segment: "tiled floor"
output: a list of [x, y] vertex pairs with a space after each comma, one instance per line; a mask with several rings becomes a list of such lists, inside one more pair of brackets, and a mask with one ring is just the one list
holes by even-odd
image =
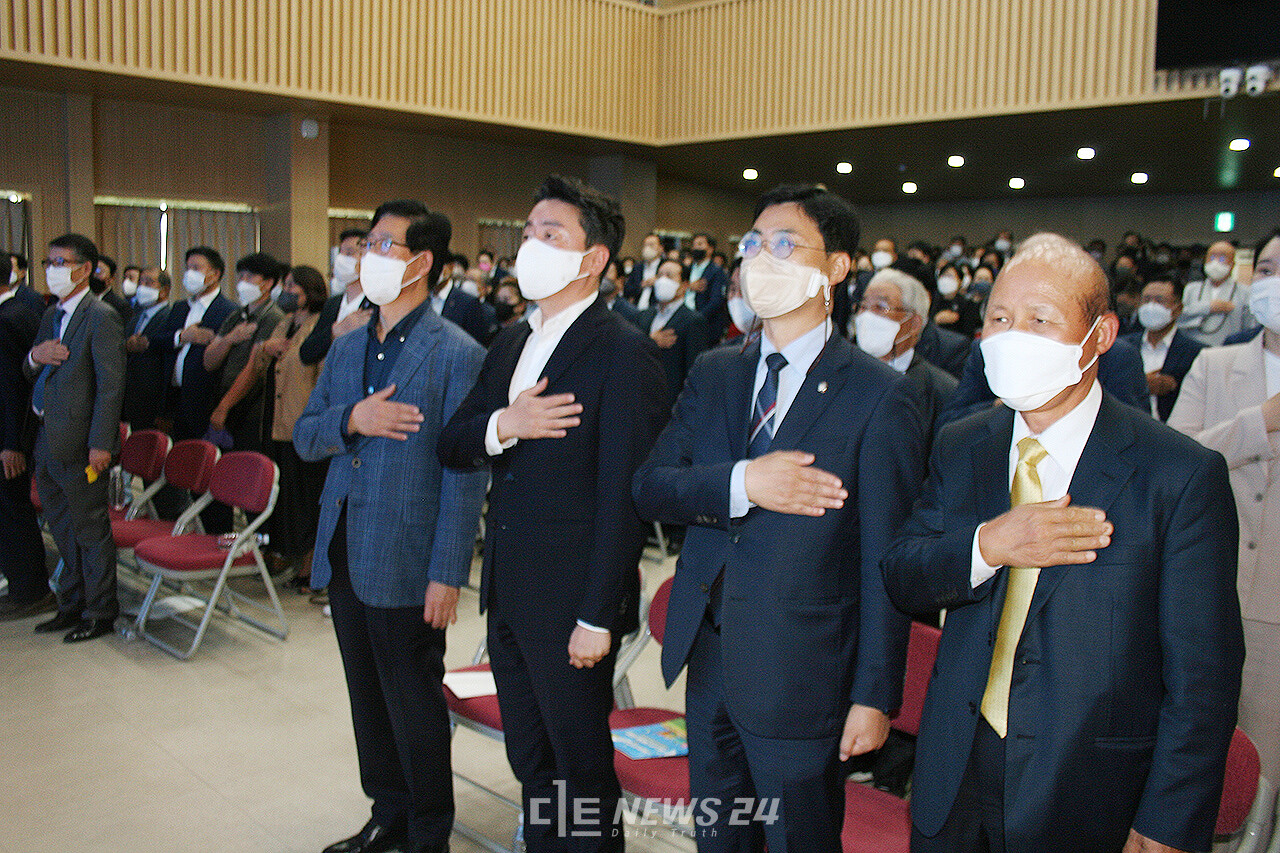
[[[0, 853], [239, 853], [313, 853], [358, 829], [368, 819], [368, 802], [360, 791], [345, 687], [331, 623], [305, 596], [283, 595], [292, 630], [287, 641], [276, 641], [252, 629], [217, 619], [193, 660], [180, 662], [145, 641], [112, 636], [71, 647], [57, 635], [33, 635], [34, 619], [0, 624]], [[513, 798], [518, 792], [500, 744], [461, 729], [454, 739], [454, 768]], [[511, 838], [516, 815], [463, 782], [455, 782], [458, 818], [500, 842]], [[683, 683], [667, 692], [658, 673], [658, 647], [651, 642], [631, 670], [631, 683], [638, 702], [682, 708]], [[468, 665], [484, 629], [474, 593], [463, 593], [458, 624], [449, 629], [448, 665]], [[668, 833], [630, 839], [629, 851], [672, 851]], [[672, 571], [673, 559], [661, 565], [645, 561], [648, 593]], [[455, 833], [451, 844], [455, 853], [484, 849]], [[676, 849], [692, 850], [692, 844], [676, 838]]]

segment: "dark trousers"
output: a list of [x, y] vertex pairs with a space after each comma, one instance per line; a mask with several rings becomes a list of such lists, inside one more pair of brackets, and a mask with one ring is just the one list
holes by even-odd
[[108, 513], [108, 495], [109, 475], [105, 472], [90, 485], [85, 470], [86, 459], [69, 463], [50, 458], [42, 429], [36, 446], [35, 479], [45, 518], [64, 564], [57, 583], [58, 610], [64, 613], [77, 613], [86, 619], [114, 619], [119, 613], [117, 594], [117, 556]]
[[0, 479], [0, 541], [5, 552], [0, 557], [0, 567], [9, 584], [9, 594], [15, 602], [25, 603], [42, 598], [49, 592], [44, 543], [40, 530], [36, 512], [30, 496], [32, 478], [31, 471], [10, 479]]
[[362, 788], [372, 800], [372, 819], [394, 831], [407, 830], [410, 845], [405, 852], [442, 850], [452, 830], [454, 811], [450, 747], [451, 732], [442, 683], [444, 673], [445, 631], [424, 623], [422, 605], [400, 608], [371, 607], [358, 600], [351, 586], [347, 559], [346, 514], [344, 508], [329, 549], [333, 573], [329, 588], [332, 616], [348, 686]]
[[525, 839], [529, 853], [604, 851], [622, 851], [624, 846], [622, 827], [614, 822], [621, 793], [613, 763], [613, 747], [607, 719], [613, 704], [612, 680], [617, 646], [592, 668], [576, 669], [568, 662], [568, 637], [520, 636], [491, 610], [487, 649], [497, 688], [508, 760], [522, 787]]
[[725, 703], [721, 637], [708, 616], [702, 621], [688, 660], [686, 699], [691, 793], [696, 803], [698, 852], [703, 853], [758, 853], [768, 847], [769, 853], [840, 853], [841, 833], [844, 815], [844, 780], [838, 757], [839, 737], [780, 739], [755, 736], [736, 725]]
[[913, 825], [910, 850], [914, 853], [1002, 853], [1006, 850], [1004, 822], [1005, 744], [985, 720], [980, 718], [971, 753], [950, 814], [942, 829], [933, 837], [923, 836]]

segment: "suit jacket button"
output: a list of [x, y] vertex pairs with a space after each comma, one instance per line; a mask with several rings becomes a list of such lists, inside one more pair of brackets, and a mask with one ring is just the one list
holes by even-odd
[[354, 458], [352, 461], [352, 467], [358, 469], [361, 464], [361, 460], [358, 458]]
[[731, 541], [735, 544], [739, 542], [740, 538], [740, 534], [734, 533], [731, 537]]
[[1246, 544], [1248, 545], [1247, 546], [1248, 550], [1255, 550], [1257, 546], [1255, 542], [1251, 541]]
[[1261, 493], [1257, 493], [1255, 496], [1255, 500], [1261, 503], [1264, 499], [1264, 495]]

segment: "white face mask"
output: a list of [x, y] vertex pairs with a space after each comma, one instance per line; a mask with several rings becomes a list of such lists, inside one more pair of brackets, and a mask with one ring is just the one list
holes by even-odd
[[763, 248], [757, 255], [746, 260], [740, 268], [741, 289], [749, 305], [758, 316], [765, 319], [776, 318], [796, 309], [815, 296], [825, 287], [829, 290], [830, 282], [820, 270], [793, 262], [789, 259], [779, 259]]
[[679, 287], [679, 283], [673, 279], [667, 276], [661, 276], [656, 279], [653, 286], [653, 296], [660, 303], [666, 303], [674, 299]]
[[364, 295], [375, 305], [382, 306], [393, 302], [400, 294], [405, 285], [411, 283], [403, 281], [409, 262], [367, 251], [360, 262], [360, 279]]
[[878, 270], [887, 267], [893, 262], [894, 258], [890, 252], [881, 250], [873, 252], [871, 256], [871, 262], [873, 269]]
[[[1096, 361], [1097, 356], [1082, 368], [1079, 362], [1083, 355], [1083, 343], [1067, 344], [1042, 336], [1016, 330], [1010, 330], [982, 337], [980, 344], [986, 377], [992, 391], [1004, 404], [1017, 411], [1027, 411], [1038, 409], [1081, 380], [1084, 371]], [[1102, 318], [1097, 318], [1083, 340], [1088, 340]]]
[[877, 358], [883, 358], [891, 353], [901, 330], [901, 324], [888, 318], [868, 310], [864, 310], [855, 315], [854, 321], [857, 346], [865, 352]]
[[745, 333], [750, 331], [756, 320], [756, 315], [743, 297], [739, 296], [734, 296], [727, 301], [728, 312], [735, 327]]
[[149, 308], [158, 302], [160, 293], [158, 289], [144, 284], [139, 284], [136, 289], [136, 303], [139, 308]]
[[260, 299], [262, 295], [261, 287], [248, 281], [241, 280], [237, 282], [236, 287], [237, 298], [240, 305], [244, 306], [248, 306]]
[[941, 277], [937, 280], [938, 292], [944, 297], [951, 297], [959, 290], [959, 281], [953, 276], [947, 275]]
[[332, 294], [336, 295], [357, 278], [356, 268], [357, 264], [356, 258], [340, 253], [334, 258], [333, 265]]
[[661, 253], [660, 249], [649, 246], [644, 246], [642, 249], [642, 257], [646, 263], [650, 263], [659, 257]]
[[994, 247], [999, 253], [1007, 254], [1011, 248], [1011, 243], [1009, 240], [1001, 238], [994, 241]]
[[1138, 307], [1137, 314], [1139, 323], [1147, 330], [1158, 330], [1167, 327], [1173, 320], [1172, 310], [1163, 304], [1156, 302], [1144, 302]]
[[516, 257], [516, 276], [521, 292], [526, 300], [539, 301], [559, 293], [570, 284], [585, 277], [579, 273], [582, 260], [588, 253], [556, 248], [536, 238], [528, 238], [522, 244]]
[[50, 292], [57, 298], [61, 300], [73, 292], [76, 286], [72, 279], [72, 272], [73, 266], [69, 265], [62, 266], [48, 266], [45, 271], [46, 283]]
[[1249, 303], [1249, 308], [1255, 319], [1267, 329], [1280, 333], [1280, 276], [1274, 275], [1255, 279], [1250, 286]]
[[131, 297], [135, 295], [138, 287], [138, 283], [130, 279], [126, 278], [122, 280], [122, 292], [124, 296]]
[[278, 301], [283, 291], [282, 285], [278, 284], [272, 288], [270, 292], [270, 296], [273, 301]]
[[187, 269], [184, 274], [183, 281], [184, 288], [190, 296], [197, 296], [205, 289], [206, 285], [205, 274], [196, 270], [191, 269]]
[[1231, 271], [1231, 266], [1220, 260], [1214, 259], [1204, 263], [1204, 271], [1209, 280], [1215, 282], [1219, 282], [1225, 280]]

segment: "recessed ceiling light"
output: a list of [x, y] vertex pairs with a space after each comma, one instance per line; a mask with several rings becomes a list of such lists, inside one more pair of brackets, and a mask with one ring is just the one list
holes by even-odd
[[1248, 149], [1251, 143], [1249, 139], [1243, 138], [1235, 138], [1228, 144], [1231, 151], [1243, 151]]
[[1081, 147], [1077, 150], [1076, 155], [1080, 160], [1090, 160], [1094, 158], [1096, 154], [1095, 148], [1085, 146], [1087, 147]]
[[1280, 167], [1277, 167], [1273, 174], [1274, 177], [1280, 178]]
[[742, 177], [746, 180], [756, 180], [758, 177], [758, 171], [753, 168], [745, 168], [742, 173]]
[[836, 171], [841, 174], [850, 174], [853, 170], [853, 165], [848, 162], [841, 162], [836, 165]]
[[1144, 172], [1134, 172], [1131, 176], [1131, 182], [1135, 184], [1143, 184], [1147, 183], [1149, 179], [1149, 175]]
[[948, 164], [950, 167], [957, 168], [962, 167], [965, 163], [964, 157], [960, 155], [951, 155], [948, 159]]
[[902, 187], [902, 191], [907, 194], [912, 194], [916, 192], [918, 188], [916, 183], [907, 181], [903, 183]]
[[1009, 179], [1008, 185], [1012, 189], [1021, 189], [1025, 187], [1025, 180], [1020, 177], [1014, 177]]

